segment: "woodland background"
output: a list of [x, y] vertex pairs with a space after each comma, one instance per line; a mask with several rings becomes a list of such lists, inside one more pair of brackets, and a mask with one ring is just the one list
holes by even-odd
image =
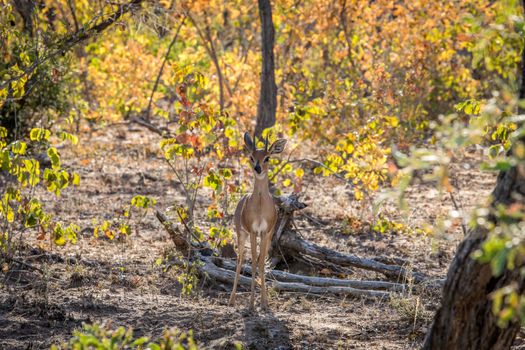
[[[0, 260], [3, 282], [0, 291], [0, 348], [68, 348], [111, 339], [136, 348], [151, 341], [150, 347], [269, 348], [504, 348], [524, 346], [520, 329], [524, 319], [523, 278], [524, 135], [522, 125], [524, 17], [520, 0], [394, 1], [390, 0], [166, 1], [0, 0]], [[309, 208], [287, 215], [285, 231], [330, 251], [313, 257], [283, 241], [276, 269], [299, 275], [395, 283], [398, 290], [374, 296], [330, 290], [284, 290], [275, 282], [268, 315], [248, 315], [226, 306], [229, 283], [213, 275], [203, 250], [231, 259], [233, 239], [231, 217], [238, 199], [251, 188], [251, 171], [242, 145], [244, 131], [274, 140], [280, 137], [288, 139], [287, 150], [280, 159], [272, 159], [270, 177], [275, 196], [296, 194]], [[175, 228], [168, 234], [157, 217]]]

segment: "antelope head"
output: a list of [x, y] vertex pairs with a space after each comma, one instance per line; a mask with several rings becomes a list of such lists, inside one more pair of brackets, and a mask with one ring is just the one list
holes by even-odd
[[285, 145], [287, 141], [284, 139], [279, 139], [274, 142], [269, 148], [268, 145], [268, 137], [266, 137], [264, 141], [264, 145], [265, 145], [263, 149], [258, 149], [255, 142], [251, 138], [247, 131], [244, 135], [244, 140], [246, 148], [250, 155], [250, 161], [253, 169], [255, 173], [256, 178], [261, 179], [267, 176], [268, 169], [270, 157], [272, 155], [281, 153], [284, 149]]

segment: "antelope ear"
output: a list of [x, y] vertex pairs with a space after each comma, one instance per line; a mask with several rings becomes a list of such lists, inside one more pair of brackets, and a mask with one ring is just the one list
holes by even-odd
[[254, 148], [254, 144], [248, 132], [245, 132], [244, 135], [244, 140], [247, 151], [251, 152]]
[[269, 153], [272, 154], [277, 154], [283, 152], [285, 146], [287, 141], [286, 139], [279, 139], [272, 144], [269, 150]]

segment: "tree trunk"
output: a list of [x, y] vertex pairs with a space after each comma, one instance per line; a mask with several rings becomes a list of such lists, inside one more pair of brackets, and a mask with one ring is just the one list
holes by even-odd
[[275, 82], [274, 61], [274, 51], [273, 53], [275, 31], [274, 30], [270, 0], [258, 0], [261, 23], [262, 61], [261, 82], [260, 93], [257, 111], [257, 115], [255, 131], [255, 135], [259, 137], [264, 129], [273, 126], [276, 120], [277, 94], [277, 87]]
[[[488, 233], [485, 228], [476, 228], [470, 232], [466, 239], [461, 243], [449, 270], [443, 291], [442, 304], [435, 317], [434, 322], [425, 342], [423, 349], [509, 349], [520, 327], [519, 321], [511, 322], [507, 328], [501, 328], [497, 326], [497, 318], [492, 311], [491, 293], [511, 283], [517, 283], [518, 292], [523, 292], [525, 284], [519, 268], [508, 270], [500, 276], [494, 278], [489, 264], [481, 264], [472, 258], [471, 254], [480, 248]], [[493, 194], [493, 203], [508, 205], [518, 201], [523, 204], [525, 196], [525, 170], [522, 164], [500, 173]]]
[[[489, 264], [481, 264], [472, 258], [472, 253], [479, 249], [489, 234], [485, 228], [478, 227], [472, 230], [466, 238], [459, 246], [455, 257], [449, 269], [443, 291], [441, 306], [435, 316], [434, 321], [425, 341], [424, 349], [509, 349], [513, 342], [520, 327], [520, 321], [511, 321], [505, 329], [497, 326], [497, 318], [492, 311], [491, 293], [514, 282], [517, 286], [517, 292], [523, 293], [525, 286], [525, 282], [519, 266], [512, 270], [507, 270], [499, 277], [494, 277]], [[497, 179], [496, 185], [492, 194], [493, 206], [500, 204], [508, 206], [514, 203], [525, 204], [525, 163], [521, 161], [507, 171], [501, 171]], [[522, 50], [520, 88], [518, 94], [520, 100], [525, 99], [525, 50]], [[524, 108], [518, 107], [518, 114], [524, 114]], [[525, 135], [517, 142], [525, 143]], [[525, 8], [525, 3], [521, 0], [521, 6]]]
[[24, 31], [28, 36], [33, 37], [34, 33], [33, 18], [33, 13], [35, 6], [35, 2], [31, 0], [14, 0], [13, 3], [15, 8], [22, 18], [24, 26]]

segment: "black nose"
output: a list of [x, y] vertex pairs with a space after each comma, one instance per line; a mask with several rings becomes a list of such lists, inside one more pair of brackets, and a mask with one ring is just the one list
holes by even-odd
[[254, 169], [258, 174], [262, 174], [261, 173], [262, 170], [260, 165], [258, 162], [254, 168]]

